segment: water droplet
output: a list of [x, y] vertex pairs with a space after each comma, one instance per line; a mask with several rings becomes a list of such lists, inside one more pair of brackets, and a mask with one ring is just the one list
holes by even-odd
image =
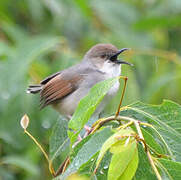
[[146, 128], [148, 126], [144, 125], [143, 124], [143, 128]]
[[125, 146], [126, 147], [128, 145], [130, 138], [130, 136], [126, 139], [124, 147]]
[[105, 173], [101, 170], [100, 169], [100, 174], [104, 174]]
[[51, 125], [49, 121], [43, 121], [42, 123], [42, 127], [46, 129], [49, 129]]
[[94, 158], [92, 158], [91, 161], [94, 161]]
[[102, 168], [105, 169], [109, 168], [108, 167], [108, 165], [106, 165]]

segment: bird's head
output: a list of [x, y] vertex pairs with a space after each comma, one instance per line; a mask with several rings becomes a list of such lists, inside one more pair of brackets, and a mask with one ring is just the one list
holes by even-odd
[[88, 52], [85, 54], [84, 59], [86, 61], [90, 61], [91, 63], [99, 68], [100, 68], [106, 63], [108, 63], [114, 66], [117, 66], [123, 64], [131, 65], [132, 67], [132, 64], [117, 58], [123, 52], [130, 49], [126, 48], [124, 48], [120, 49], [120, 50], [113, 45], [111, 44], [98, 44], [89, 49]]

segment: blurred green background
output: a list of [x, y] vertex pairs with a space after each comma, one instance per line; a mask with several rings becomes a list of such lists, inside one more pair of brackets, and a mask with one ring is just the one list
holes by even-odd
[[[124, 59], [134, 64], [134, 67], [123, 66], [122, 71], [123, 74], [129, 77], [127, 90], [125, 95], [124, 104], [129, 104], [139, 100], [144, 102], [157, 104], [161, 103], [163, 99], [171, 99], [181, 104], [181, 60], [179, 55], [181, 47], [181, 1], [179, 0], [113, 0], [54, 0], [0, 0], [0, 179], [6, 180], [23, 179], [29, 180], [34, 179], [50, 179], [46, 161], [38, 149], [34, 144], [23, 132], [20, 126], [19, 122], [22, 116], [27, 113], [31, 120], [29, 129], [32, 133], [43, 145], [48, 152], [49, 137], [53, 126], [58, 118], [58, 114], [50, 108], [46, 108], [41, 111], [39, 109], [39, 97], [37, 96], [26, 94], [26, 89], [29, 84], [37, 83], [47, 75], [68, 67], [80, 61], [84, 53], [93, 45], [97, 43], [111, 43], [115, 45], [119, 48], [127, 47], [132, 48], [132, 51], [124, 55]], [[107, 108], [107, 113], [113, 112], [118, 103], [119, 94]]]

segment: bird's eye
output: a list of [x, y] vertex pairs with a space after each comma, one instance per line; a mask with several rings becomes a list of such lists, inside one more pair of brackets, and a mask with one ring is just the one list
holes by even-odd
[[101, 55], [101, 58], [105, 58], [106, 57], [105, 53], [104, 55]]

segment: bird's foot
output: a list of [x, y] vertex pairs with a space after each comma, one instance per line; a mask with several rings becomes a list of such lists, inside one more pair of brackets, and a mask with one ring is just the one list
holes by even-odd
[[80, 134], [78, 135], [77, 140], [73, 145], [73, 149], [80, 141], [81, 143], [82, 139], [86, 138], [91, 132], [91, 127], [90, 127], [86, 125], [84, 126], [85, 132], [84, 136], [83, 134], [83, 138], [82, 138]]
[[90, 127], [86, 125], [85, 124], [84, 128], [86, 132], [85, 133], [83, 137], [84, 138], [88, 136], [91, 132], [91, 127]]

